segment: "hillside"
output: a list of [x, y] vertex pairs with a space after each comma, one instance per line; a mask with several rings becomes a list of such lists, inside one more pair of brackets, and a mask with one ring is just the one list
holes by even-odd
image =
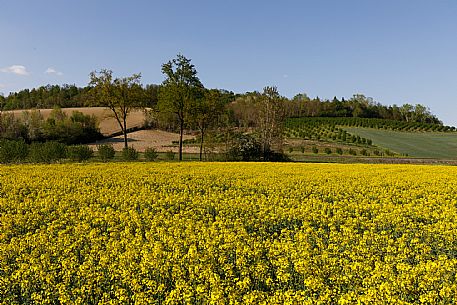
[[[86, 115], [94, 115], [97, 119], [99, 123], [100, 131], [104, 136], [109, 136], [120, 132], [121, 130], [110, 109], [103, 107], [79, 107], [77, 108], [62, 108], [62, 111], [69, 115], [74, 111], [79, 111]], [[128, 117], [127, 124], [128, 128], [132, 128], [141, 127], [143, 124], [145, 116], [143, 111], [139, 110], [134, 110]], [[48, 118], [53, 109], [37, 109], [42, 115], [44, 119]], [[32, 111], [30, 110], [12, 110], [10, 111], [4, 111], [7, 113], [12, 113], [17, 116], [19, 116], [25, 111]]]
[[343, 129], [352, 134], [355, 134], [372, 140], [374, 145], [389, 149], [400, 154], [406, 154], [413, 157], [432, 158], [449, 158], [453, 159], [457, 158], [457, 133], [433, 132], [404, 132], [385, 130], [374, 129], [372, 128], [343, 127]]
[[382, 155], [424, 158], [449, 159], [457, 159], [457, 133], [455, 127], [414, 122], [403, 122], [390, 120], [359, 118], [295, 118], [287, 120], [285, 133], [289, 147], [289, 153], [300, 148], [303, 154], [311, 150], [310, 145], [315, 150], [321, 152], [325, 149], [328, 154], [336, 153], [337, 148], [343, 154], [361, 154], [366, 156], [375, 155]]

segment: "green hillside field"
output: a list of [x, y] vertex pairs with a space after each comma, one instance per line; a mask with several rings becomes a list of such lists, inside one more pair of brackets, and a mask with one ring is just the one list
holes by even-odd
[[350, 127], [341, 127], [351, 134], [358, 135], [361, 137], [372, 139], [374, 145], [392, 150], [393, 151], [402, 154], [407, 154], [412, 157], [450, 159], [457, 159], [457, 133], [431, 132], [405, 132], [384, 130], [368, 128]]

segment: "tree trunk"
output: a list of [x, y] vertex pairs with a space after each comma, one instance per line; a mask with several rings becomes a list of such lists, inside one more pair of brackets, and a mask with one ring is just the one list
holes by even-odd
[[183, 140], [183, 136], [184, 122], [182, 119], [180, 122], [180, 131], [179, 148], [179, 161], [182, 161], [182, 156]]
[[203, 128], [199, 131], [201, 131], [201, 136], [200, 151], [199, 160], [202, 161], [203, 144], [204, 138], [204, 130]]
[[124, 116], [123, 121], [123, 127], [124, 125], [123, 129], [124, 143], [124, 147], [127, 148], [128, 148], [128, 142], [127, 133], [126, 116]]

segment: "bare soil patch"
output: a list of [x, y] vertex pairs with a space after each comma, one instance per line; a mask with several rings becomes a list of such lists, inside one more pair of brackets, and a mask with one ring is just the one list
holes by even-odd
[[[128, 145], [134, 148], [138, 151], [143, 152], [148, 147], [156, 149], [159, 152], [165, 152], [169, 151], [178, 152], [178, 145], [171, 143], [174, 141], [179, 141], [179, 134], [160, 130], [139, 130], [128, 134]], [[121, 151], [124, 147], [124, 140], [122, 135], [114, 137], [101, 140], [95, 143], [88, 144], [96, 150], [96, 145], [103, 144], [112, 144], [116, 151]], [[183, 145], [183, 153], [199, 153], [199, 147], [195, 146], [191, 146]], [[184, 135], [183, 139], [193, 139], [194, 135]]]

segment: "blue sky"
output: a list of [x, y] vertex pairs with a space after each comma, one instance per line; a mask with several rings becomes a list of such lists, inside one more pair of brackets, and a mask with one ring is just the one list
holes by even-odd
[[290, 97], [304, 92], [313, 97], [318, 96], [323, 98], [350, 97], [355, 93], [362, 93], [385, 105], [409, 103], [425, 105], [447, 124], [457, 126], [457, 1], [386, 0], [252, 1], [198, 1], [191, 1], [39, 0], [0, 0], [0, 91], [6, 95], [11, 91], [48, 84], [75, 84], [79, 86], [87, 85], [89, 72], [103, 68], [113, 69], [115, 76], [125, 76], [141, 72], [143, 83], [162, 83], [161, 65], [181, 53], [192, 60], [204, 85], [209, 88], [222, 88], [238, 92], [259, 90], [268, 85], [276, 85], [281, 94]]

